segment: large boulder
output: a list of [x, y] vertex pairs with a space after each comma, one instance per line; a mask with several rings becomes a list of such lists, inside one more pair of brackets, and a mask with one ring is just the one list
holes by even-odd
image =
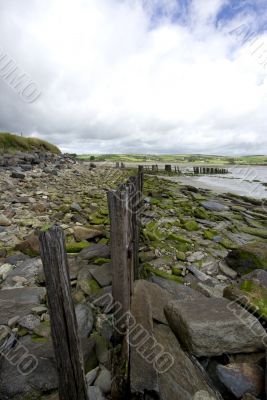
[[[161, 371], [161, 357], [158, 358], [158, 362], [157, 364], [159, 373], [158, 377], [159, 381], [160, 400], [178, 399], [189, 400], [195, 399], [202, 400], [204, 399], [211, 400], [221, 399], [220, 395], [213, 390], [210, 385], [206, 374], [196, 365], [192, 361], [186, 353], [181, 348], [175, 336], [169, 327], [161, 324], [154, 326], [155, 340], [162, 346], [165, 352], [173, 357], [173, 361], [172, 365], [165, 364], [166, 366], [166, 371]], [[200, 397], [200, 394], [205, 395], [205, 397]]]
[[[50, 341], [45, 343], [34, 343], [29, 335], [16, 342], [16, 347], [8, 353], [8, 358], [3, 358], [1, 362], [0, 375], [0, 396], [1, 400], [31, 398], [35, 399], [40, 397], [33, 397], [42, 392], [47, 392], [57, 388], [58, 386], [58, 377], [54, 358], [54, 354], [52, 344]], [[25, 358], [25, 362], [21, 361], [24, 356]], [[10, 360], [15, 360], [12, 362], [8, 361]]]
[[187, 350], [196, 356], [207, 356], [205, 357], [218, 356], [227, 353], [249, 353], [266, 348], [263, 341], [265, 337], [265, 330], [256, 318], [244, 309], [233, 302], [232, 303], [222, 298], [204, 298], [200, 300], [182, 301], [172, 301], [165, 308], [166, 317], [171, 327], [181, 342]]
[[267, 320], [267, 271], [257, 269], [248, 274], [242, 276], [242, 279], [238, 282], [224, 289], [224, 297], [228, 298], [229, 300], [233, 300], [239, 303], [244, 307], [254, 313], [262, 319]]
[[228, 256], [226, 257], [226, 261], [230, 267], [241, 275], [248, 273], [256, 269], [267, 269], [267, 247], [266, 243], [262, 242], [252, 242], [254, 243], [249, 243], [242, 246], [229, 252]]

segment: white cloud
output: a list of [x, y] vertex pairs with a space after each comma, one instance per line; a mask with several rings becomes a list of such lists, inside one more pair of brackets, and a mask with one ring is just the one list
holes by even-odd
[[[193, 0], [188, 11], [177, 7], [178, 1], [164, 0], [165, 14], [159, 11], [162, 1], [142, 0], [49, 0], [44, 3], [39, 0], [29, 0], [26, 9], [19, 0], [7, 2], [0, 0], [0, 44], [33, 79], [37, 81], [42, 90], [42, 96], [32, 105], [24, 104], [0, 79], [0, 129], [39, 135], [58, 144], [63, 150], [81, 152], [183, 152], [226, 153], [267, 153], [266, 122], [267, 91], [266, 68], [259, 62], [264, 60], [259, 51], [252, 55], [251, 43], [242, 44], [239, 36], [228, 33], [243, 23], [255, 23], [253, 16], [242, 15], [229, 22], [215, 26], [216, 16], [226, 0]], [[170, 21], [170, 17], [181, 10], [183, 21], [187, 11], [188, 24]], [[266, 63], [267, 59], [267, 38], [263, 33], [259, 43], [266, 43]]]

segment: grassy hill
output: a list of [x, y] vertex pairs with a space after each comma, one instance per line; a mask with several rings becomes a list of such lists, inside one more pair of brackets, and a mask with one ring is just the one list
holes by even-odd
[[59, 149], [54, 145], [41, 139], [29, 137], [30, 138], [23, 137], [16, 135], [8, 133], [0, 133], [0, 153], [15, 153], [20, 151], [22, 152], [41, 151], [45, 152], [48, 151], [57, 154], [61, 153]]
[[174, 155], [176, 154], [169, 155], [167, 154], [161, 155], [121, 154], [113, 154], [93, 155], [87, 154], [85, 155], [79, 155], [78, 159], [84, 160], [97, 161], [107, 161], [114, 162], [118, 161], [123, 162], [133, 162], [140, 163], [144, 162], [165, 163], [186, 163], [207, 164], [224, 165], [228, 164], [245, 165], [267, 165], [267, 155], [244, 156], [236, 157], [209, 155], [196, 154], [188, 155]]

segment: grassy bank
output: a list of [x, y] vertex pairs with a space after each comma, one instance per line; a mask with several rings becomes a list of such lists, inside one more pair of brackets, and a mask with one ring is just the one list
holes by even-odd
[[144, 162], [165, 163], [183, 163], [210, 164], [225, 165], [229, 164], [242, 165], [267, 165], [267, 156], [261, 155], [249, 156], [231, 157], [225, 156], [203, 155], [169, 155], [167, 154], [163, 155], [159, 155], [117, 154], [110, 154], [96, 155], [86, 154], [84, 155], [79, 155], [78, 159], [84, 160], [97, 161], [124, 162], [133, 162], [140, 163]]
[[60, 154], [60, 150], [54, 145], [50, 143], [40, 139], [31, 137], [29, 138], [23, 137], [16, 135], [8, 133], [0, 133], [0, 153], [15, 153], [20, 151], [22, 152], [41, 151], [45, 152], [48, 151], [56, 154]]

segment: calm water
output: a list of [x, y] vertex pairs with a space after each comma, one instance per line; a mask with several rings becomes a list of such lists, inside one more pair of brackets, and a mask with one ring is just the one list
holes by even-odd
[[258, 198], [258, 199], [267, 198], [267, 186], [264, 186], [263, 183], [267, 184], [267, 166], [262, 166], [258, 167], [254, 166], [248, 167], [236, 167], [228, 168], [230, 173], [226, 175], [208, 175], [196, 177], [195, 176], [189, 177], [183, 176], [172, 179], [173, 180], [199, 187], [210, 189], [219, 192], [230, 192], [235, 194]]

